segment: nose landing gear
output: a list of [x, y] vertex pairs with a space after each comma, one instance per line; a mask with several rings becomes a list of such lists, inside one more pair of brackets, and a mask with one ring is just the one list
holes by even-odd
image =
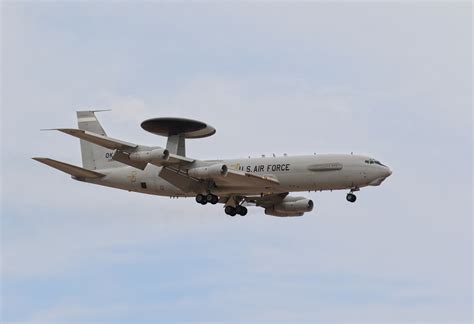
[[346, 199], [347, 201], [352, 203], [356, 202], [357, 198], [355, 194], [354, 193], [355, 191], [359, 191], [361, 189], [357, 188], [354, 188], [347, 194]]
[[348, 193], [346, 197], [347, 201], [352, 202], [350, 203], [354, 203], [357, 199], [356, 195], [351, 192], [352, 193]]

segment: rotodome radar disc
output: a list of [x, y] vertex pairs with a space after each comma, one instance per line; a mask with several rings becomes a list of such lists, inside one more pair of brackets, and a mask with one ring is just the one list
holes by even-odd
[[162, 136], [166, 136], [182, 134], [186, 138], [201, 138], [210, 136], [216, 133], [215, 128], [203, 122], [195, 120], [182, 118], [164, 117], [166, 118], [155, 118], [146, 120], [141, 123], [141, 127], [145, 130], [151, 133]]

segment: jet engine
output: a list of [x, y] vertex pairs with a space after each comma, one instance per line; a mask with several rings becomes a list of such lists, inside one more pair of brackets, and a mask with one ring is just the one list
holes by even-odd
[[286, 197], [283, 201], [277, 204], [270, 208], [265, 209], [265, 214], [273, 216], [284, 217], [290, 217], [301, 216], [305, 213], [313, 210], [314, 204], [312, 200], [302, 197]]
[[228, 167], [224, 164], [217, 164], [209, 166], [194, 168], [188, 170], [188, 175], [199, 179], [207, 179], [217, 177], [223, 177], [227, 176], [228, 172]]
[[150, 163], [157, 162], [167, 161], [169, 158], [170, 152], [166, 149], [153, 149], [155, 150], [147, 151], [142, 151], [131, 153], [129, 156], [130, 160], [140, 162]]

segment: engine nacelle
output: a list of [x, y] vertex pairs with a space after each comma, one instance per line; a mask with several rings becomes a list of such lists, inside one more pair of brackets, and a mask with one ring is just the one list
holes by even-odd
[[170, 152], [166, 149], [153, 149], [155, 150], [147, 151], [142, 151], [131, 153], [129, 156], [130, 160], [140, 162], [150, 163], [167, 161], [169, 158]]
[[267, 215], [279, 217], [296, 217], [303, 216], [304, 213], [297, 213], [293, 212], [293, 213], [288, 212], [284, 213], [275, 211], [274, 208], [268, 208], [266, 209], [265, 210], [265, 214]]
[[275, 205], [274, 208], [275, 211], [281, 213], [302, 213], [309, 212], [313, 210], [314, 204], [312, 200], [306, 198], [298, 197], [287, 197], [280, 203]]
[[305, 213], [313, 210], [314, 204], [312, 200], [302, 197], [294, 197], [288, 196], [281, 202], [277, 204], [272, 207], [265, 210], [265, 213], [268, 215], [282, 217], [290, 217], [301, 216]]
[[194, 168], [188, 170], [188, 175], [199, 179], [207, 179], [217, 177], [223, 177], [227, 176], [228, 172], [228, 167], [224, 164], [217, 164], [209, 166]]

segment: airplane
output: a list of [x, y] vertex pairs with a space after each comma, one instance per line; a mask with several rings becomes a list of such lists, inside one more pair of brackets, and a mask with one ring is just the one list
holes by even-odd
[[381, 185], [392, 173], [389, 167], [371, 157], [351, 154], [319, 154], [300, 156], [276, 156], [223, 160], [199, 160], [186, 156], [186, 139], [195, 139], [210, 136], [216, 133], [215, 128], [203, 122], [190, 119], [169, 117], [148, 119], [140, 124], [143, 129], [154, 134], [167, 137], [166, 148], [156, 146], [150, 147], [119, 140], [108, 136], [94, 113], [104, 110], [77, 111], [78, 129], [68, 128], [53, 129], [80, 139], [82, 167], [76, 166], [48, 158], [34, 157], [33, 159], [66, 173], [78, 181], [152, 195], [175, 197], [194, 197], [199, 205], [223, 203], [225, 213], [231, 216], [247, 214], [249, 205], [263, 208], [266, 215], [281, 217], [296, 217], [312, 211], [314, 207], [313, 201], [304, 197], [290, 196], [290, 192], [348, 190], [346, 200], [354, 204], [357, 198], [354, 193], [364, 187]]

